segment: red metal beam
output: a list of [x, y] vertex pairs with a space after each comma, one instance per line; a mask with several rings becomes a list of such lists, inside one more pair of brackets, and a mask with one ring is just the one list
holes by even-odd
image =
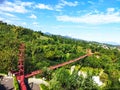
[[19, 48], [18, 61], [18, 71], [12, 71], [13, 75], [14, 73], [18, 81], [20, 86], [20, 90], [27, 90], [24, 80], [25, 80], [24, 69], [24, 59], [25, 45], [23, 44], [21, 44]]
[[[88, 56], [90, 56], [95, 53], [92, 53], [90, 49], [88, 49], [86, 50], [87, 54], [84, 55], [79, 57], [80, 58], [77, 58], [73, 60], [68, 61], [60, 64], [48, 67], [48, 69], [53, 70], [60, 67], [64, 66], [69, 64], [80, 60]], [[25, 78], [28, 78], [36, 75], [39, 74], [43, 73], [43, 71], [41, 70], [37, 70], [35, 71], [34, 71], [29, 74], [25, 75]]]
[[[91, 54], [85, 54], [87, 55], [80, 56], [80, 57], [73, 60], [68, 61], [57, 65], [51, 66], [47, 69], [53, 70], [60, 67], [64, 66], [69, 64], [80, 60], [90, 55]], [[33, 71], [32, 73], [25, 75], [25, 78], [28, 78], [34, 76], [38, 74], [40, 74], [44, 71], [40, 70], [36, 70], [38, 71]]]

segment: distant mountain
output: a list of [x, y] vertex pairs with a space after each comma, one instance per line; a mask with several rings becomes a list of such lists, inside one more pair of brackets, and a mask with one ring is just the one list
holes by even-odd
[[50, 32], [45, 32], [44, 34], [48, 35], [52, 35], [54, 34], [48, 33]]
[[[89, 42], [99, 43], [106, 44], [114, 45], [119, 46], [120, 44], [116, 42], [108, 41], [96, 42], [98, 41], [89, 41], [76, 38], [72, 38], [72, 37], [67, 35], [63, 36], [63, 35], [59, 35], [57, 36], [62, 36], [62, 37], [72, 39], [84, 41]], [[50, 33], [50, 32], [46, 32], [43, 34], [50, 35], [55, 35]]]
[[69, 38], [73, 38], [70, 36], [66, 36], [68, 35], [62, 37]]
[[114, 45], [120, 45], [120, 44], [116, 42], [104, 41], [102, 43]]

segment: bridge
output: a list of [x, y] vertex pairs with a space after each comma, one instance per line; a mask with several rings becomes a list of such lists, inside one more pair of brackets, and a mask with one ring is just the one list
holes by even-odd
[[[25, 75], [24, 72], [25, 72], [24, 69], [24, 59], [25, 45], [23, 44], [21, 44], [19, 48], [19, 52], [18, 57], [19, 55], [18, 66], [18, 71], [12, 71], [13, 75], [14, 73], [19, 83], [21, 90], [27, 90], [26, 86], [24, 80], [25, 82], [25, 78], [28, 78], [36, 75], [39, 74], [43, 73], [43, 71], [41, 70], [37, 70]], [[64, 66], [72, 63], [80, 60], [84, 58], [92, 55], [93, 54], [95, 53], [92, 53], [90, 49], [88, 49], [87, 52], [88, 53], [84, 55], [72, 60], [70, 60], [66, 62], [56, 65], [48, 67], [49, 70], [53, 70], [57, 68], [62, 67]]]

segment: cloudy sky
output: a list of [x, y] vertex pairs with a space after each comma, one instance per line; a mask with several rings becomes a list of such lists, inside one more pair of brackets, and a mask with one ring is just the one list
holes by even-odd
[[10, 24], [13, 24], [29, 28], [37, 31], [48, 32], [52, 33], [53, 34], [57, 34], [61, 35], [70, 36], [74, 38], [78, 38], [80, 39], [93, 41], [104, 42], [114, 42], [120, 44], [120, 0], [0, 0], [0, 20], [1, 20]]

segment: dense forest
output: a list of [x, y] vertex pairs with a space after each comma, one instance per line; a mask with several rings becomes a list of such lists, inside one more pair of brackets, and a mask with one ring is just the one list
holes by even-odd
[[[96, 89], [94, 90], [103, 89], [120, 90], [120, 50], [118, 47], [111, 45], [103, 44], [95, 42], [92, 42], [81, 40], [70, 38], [58, 35], [47, 34], [43, 33], [40, 31], [34, 31], [30, 29], [21, 27], [21, 26], [10, 25], [2, 21], [0, 21], [0, 73], [6, 73], [11, 70], [17, 70], [18, 54], [18, 50], [20, 43], [24, 43], [26, 47], [25, 56], [25, 72], [26, 74], [32, 72], [32, 71], [41, 69], [45, 71], [42, 75], [38, 75], [38, 77], [43, 77], [43, 75], [50, 84], [49, 89], [52, 90], [87, 90]], [[91, 56], [74, 63], [65, 66], [52, 71], [46, 70], [46, 66], [47, 67], [54, 65], [70, 60], [86, 54], [86, 49], [91, 49], [94, 54], [95, 52], [95, 54]], [[101, 81], [105, 84], [100, 86], [92, 80], [93, 76], [99, 76]], [[79, 71], [86, 73], [86, 77], [83, 75], [78, 75]], [[71, 74], [70, 68], [73, 67], [74, 65], [74, 70]]]

